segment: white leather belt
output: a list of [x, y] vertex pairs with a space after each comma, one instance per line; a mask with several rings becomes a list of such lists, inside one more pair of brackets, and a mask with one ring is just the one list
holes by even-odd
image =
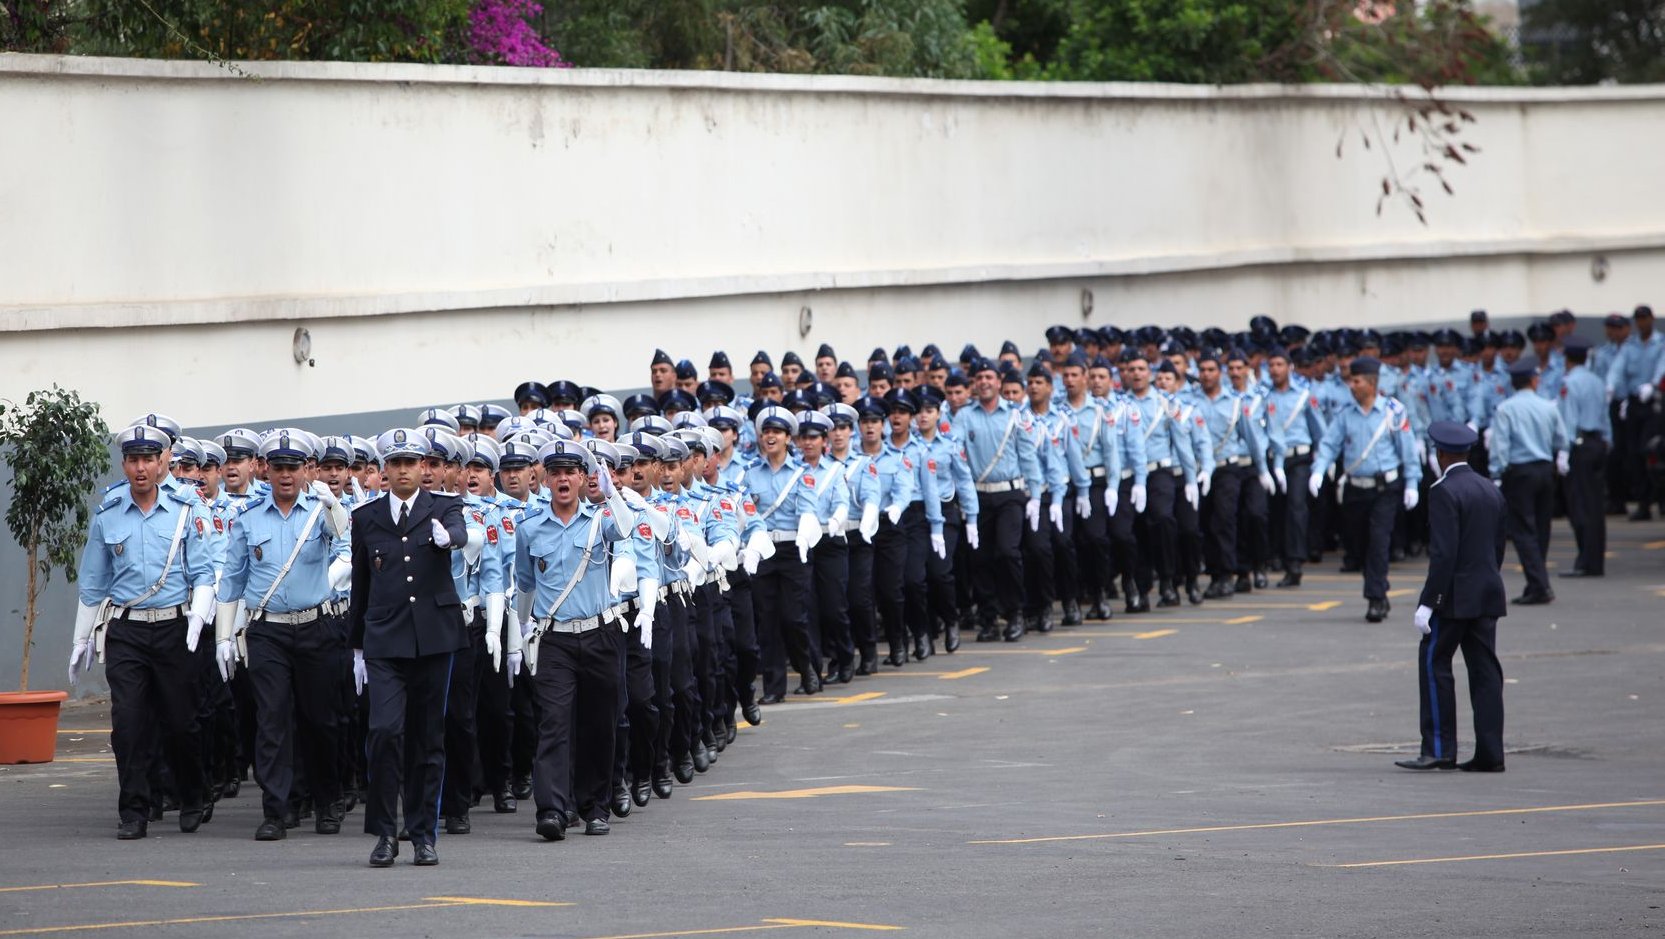
[[1312, 451], [1311, 445], [1298, 445], [1289, 448], [1285, 455], [1286, 459], [1291, 458], [1308, 456]]
[[606, 623], [613, 623], [624, 619], [635, 601], [627, 601], [604, 610], [600, 617], [601, 622]]
[[1399, 480], [1399, 471], [1395, 469], [1375, 476], [1357, 477], [1348, 477], [1348, 484], [1360, 489], [1372, 489], [1380, 485], [1389, 485]]
[[691, 595], [695, 589], [691, 582], [686, 580], [676, 581], [669, 585], [672, 593], [679, 595], [686, 596]]
[[350, 599], [343, 599], [327, 601], [320, 606], [325, 615], [336, 616], [341, 616], [346, 615], [350, 607]]
[[843, 530], [846, 535], [851, 532], [859, 530], [860, 521], [846, 521], [843, 526]]
[[111, 619], [153, 624], [184, 617], [188, 609], [185, 604], [167, 607], [151, 609], [125, 609]]
[[770, 531], [769, 536], [770, 540], [775, 543], [781, 543], [794, 541], [797, 536], [796, 531]]
[[1223, 460], [1219, 465], [1225, 466], [1244, 467], [1252, 465], [1253, 461], [1252, 457], [1246, 456], [1240, 456]]
[[1096, 479], [1104, 479], [1108, 476], [1107, 467], [1101, 465], [1088, 468], [1088, 473], [1091, 478]]
[[305, 610], [286, 612], [265, 611], [254, 622], [268, 622], [286, 625], [300, 625], [315, 622], [322, 616], [322, 607], [314, 607]]
[[546, 619], [539, 623], [543, 631], [548, 633], [579, 634], [593, 630], [602, 625], [602, 619], [599, 615], [581, 619], [555, 622], [551, 622]]
[[479, 597], [471, 597], [462, 603], [463, 609], [463, 613], [465, 620], [472, 622], [475, 612], [479, 605]]
[[1025, 488], [1025, 480], [1021, 478], [996, 482], [975, 483], [974, 487], [977, 492], [991, 494], [1019, 491]]

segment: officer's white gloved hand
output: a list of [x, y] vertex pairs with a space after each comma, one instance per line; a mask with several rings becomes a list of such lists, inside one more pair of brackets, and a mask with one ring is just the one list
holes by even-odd
[[739, 554], [741, 566], [748, 575], [755, 575], [759, 567], [760, 559], [756, 553], [749, 544]]
[[90, 670], [94, 659], [94, 651], [90, 640], [77, 640], [72, 646], [68, 662], [68, 679], [73, 688], [78, 683], [80, 676]]
[[187, 615], [187, 633], [186, 642], [188, 651], [194, 652], [198, 645], [201, 633], [206, 625], [213, 619], [215, 610], [214, 586], [205, 585], [193, 588]]
[[1628, 398], [1621, 401], [1618, 413], [1619, 418], [1622, 421], [1627, 419], [1628, 407]]
[[638, 573], [633, 556], [627, 553], [620, 553], [615, 556], [610, 570], [609, 589], [612, 596], [618, 597], [635, 590]]
[[871, 543], [879, 527], [879, 506], [875, 503], [870, 503], [864, 506], [858, 525], [858, 532], [865, 541]]
[[435, 546], [442, 548], [449, 548], [451, 544], [451, 539], [448, 532], [438, 519], [431, 519], [432, 540]]
[[314, 480], [307, 489], [326, 506], [339, 505], [339, 500], [327, 484], [321, 480]]
[[727, 539], [712, 547], [709, 557], [710, 565], [715, 569], [719, 568], [729, 571], [735, 570], [738, 566], [738, 549], [736, 543]]
[[644, 648], [651, 649], [653, 625], [656, 611], [659, 586], [658, 580], [644, 579], [640, 582], [639, 609], [633, 624], [641, 631], [640, 640]]
[[487, 652], [491, 659], [493, 672], [501, 671], [502, 639], [498, 631], [488, 626], [484, 639]]
[[980, 533], [976, 519], [968, 519], [966, 525], [966, 538], [967, 544], [972, 551], [978, 550], [980, 545]]
[[355, 687], [355, 694], [361, 696], [368, 680], [367, 668], [365, 662], [363, 649], [354, 649], [353, 654], [353, 671]]
[[698, 587], [703, 585], [707, 579], [704, 567], [691, 557], [681, 568], [692, 587]]
[[1038, 531], [1040, 522], [1041, 501], [1037, 498], [1028, 500], [1025, 506], [1025, 515], [1030, 527], [1032, 531]]
[[1501, 489], [1503, 485], [1503, 482], [1501, 478], [1492, 480], [1496, 488]]
[[1570, 473], [1570, 454], [1566, 451], [1561, 451], [1556, 454], [1555, 460], [1558, 474], [1565, 476]]
[[1086, 519], [1091, 516], [1091, 499], [1090, 492], [1083, 491], [1076, 496], [1075, 501], [1075, 511], [1079, 518]]
[[597, 468], [594, 474], [598, 490], [603, 499], [611, 499], [617, 494], [617, 490], [613, 482], [611, 473], [604, 465]]
[[1281, 493], [1287, 493], [1288, 489], [1288, 481], [1286, 471], [1280, 467], [1274, 470], [1272, 474], [1276, 482], [1276, 492]]
[[216, 640], [215, 649], [215, 654], [219, 672], [224, 682], [229, 682], [235, 669], [236, 654], [235, 641], [228, 639]]
[[819, 541], [822, 535], [822, 530], [818, 519], [812, 513], [802, 513], [799, 518], [796, 536], [794, 542], [799, 552], [801, 562], [808, 563], [810, 552]]
[[842, 537], [845, 532], [845, 526], [848, 520], [848, 507], [840, 506], [833, 513], [826, 526], [826, 532], [829, 537]]
[[1431, 631], [1431, 618], [1434, 611], [1429, 607], [1425, 605], [1420, 605], [1415, 609], [1414, 620], [1414, 624], [1421, 634], [1425, 636], [1430, 635]]
[[327, 570], [327, 578], [331, 589], [335, 591], [343, 591], [348, 589], [351, 583], [352, 568], [350, 560], [346, 558], [337, 558], [332, 560]]
[[1191, 483], [1184, 486], [1184, 497], [1194, 510], [1198, 509], [1200, 505], [1200, 493], [1197, 483]]
[[897, 503], [890, 506], [886, 509], [886, 513], [892, 525], [898, 525], [906, 507], [901, 504]]
[[1212, 480], [1212, 473], [1200, 473], [1197, 479], [1197, 483], [1199, 491], [1201, 497], [1206, 498], [1211, 490]]
[[1147, 506], [1148, 496], [1147, 486], [1135, 484], [1132, 488], [1130, 492], [1131, 501], [1136, 514], [1144, 512]]
[[1644, 403], [1649, 402], [1655, 393], [1655, 389], [1652, 383], [1643, 383], [1637, 388], [1636, 395], [1639, 400]]
[[520, 651], [513, 651], [508, 654], [507, 661], [506, 677], [508, 686], [512, 689], [514, 685], [515, 679], [523, 664], [523, 653]]
[[1405, 511], [1411, 511], [1415, 509], [1420, 500], [1419, 491], [1415, 486], [1407, 486], [1403, 501]]
[[1269, 495], [1276, 493], [1276, 484], [1274, 478], [1271, 473], [1266, 472], [1262, 472], [1257, 479], [1265, 492]]
[[1050, 503], [1048, 507], [1048, 518], [1052, 525], [1059, 531], [1064, 531], [1064, 515], [1062, 503]]
[[1313, 498], [1318, 498], [1323, 482], [1323, 476], [1320, 474], [1312, 474], [1309, 478], [1308, 487], [1309, 495]]
[[945, 536], [941, 533], [933, 533], [930, 537], [933, 552], [940, 558], [947, 559], [947, 554]]
[[1441, 472], [1438, 460], [1437, 453], [1433, 452], [1429, 452], [1427, 458], [1427, 463], [1432, 473], [1435, 477], [1439, 476]]
[[1105, 491], [1103, 499], [1107, 512], [1108, 516], [1114, 516], [1119, 508], [1119, 486], [1115, 485], [1107, 485]]
[[361, 503], [367, 500], [367, 494], [360, 480], [357, 476], [349, 476], [349, 483], [354, 499], [355, 503]]
[[1487, 427], [1482, 434], [1482, 438], [1483, 446], [1489, 451], [1491, 447], [1493, 436], [1493, 428]]

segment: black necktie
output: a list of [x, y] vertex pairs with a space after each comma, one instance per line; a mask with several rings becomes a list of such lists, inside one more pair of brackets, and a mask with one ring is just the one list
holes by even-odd
[[401, 532], [405, 531], [409, 512], [409, 502], [402, 502], [398, 518], [398, 527]]

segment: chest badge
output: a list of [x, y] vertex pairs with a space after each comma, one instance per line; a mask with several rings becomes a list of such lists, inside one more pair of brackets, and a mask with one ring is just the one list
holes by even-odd
[[118, 543], [112, 546], [113, 554], [118, 557], [122, 556], [124, 552], [124, 543]]
[[254, 558], [257, 562], [263, 560], [263, 549], [260, 545], [253, 546], [252, 553]]
[[375, 570], [379, 572], [383, 569], [384, 563], [384, 557], [375, 557], [372, 563]]

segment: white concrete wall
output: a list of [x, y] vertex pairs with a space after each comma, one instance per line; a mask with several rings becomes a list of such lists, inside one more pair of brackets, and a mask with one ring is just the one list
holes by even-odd
[[[1665, 88], [1456, 90], [1447, 94], [1480, 118], [1466, 136], [1484, 151], [1452, 176], [1455, 198], [1429, 184], [1426, 228], [1395, 204], [1374, 213], [1383, 157], [1358, 145], [1356, 129], [1392, 117], [1377, 95], [1361, 89], [972, 83], [686, 73], [307, 64], [252, 65], [257, 82], [199, 63], [6, 56], [0, 69], [0, 397], [59, 382], [101, 401], [113, 422], [154, 407], [198, 427], [502, 397], [521, 379], [566, 377], [605, 387], [642, 385], [653, 346], [703, 362], [724, 347], [742, 368], [754, 349], [811, 351], [824, 340], [855, 361], [877, 344], [1016, 340], [1032, 349], [1048, 322], [1081, 323], [1081, 289], [1095, 293], [1094, 322], [1240, 325], [1254, 312], [1317, 325], [1459, 320], [1474, 305], [1513, 315], [1565, 306], [1595, 314], [1658, 299], [1665, 272]], [[311, 330], [316, 367], [296, 366], [289, 345], [297, 324]], [[1612, 261], [1603, 283], [1588, 274], [1596, 253]], [[814, 308], [813, 331], [798, 337], [798, 309]], [[1394, 159], [1418, 162], [1408, 143]]]

